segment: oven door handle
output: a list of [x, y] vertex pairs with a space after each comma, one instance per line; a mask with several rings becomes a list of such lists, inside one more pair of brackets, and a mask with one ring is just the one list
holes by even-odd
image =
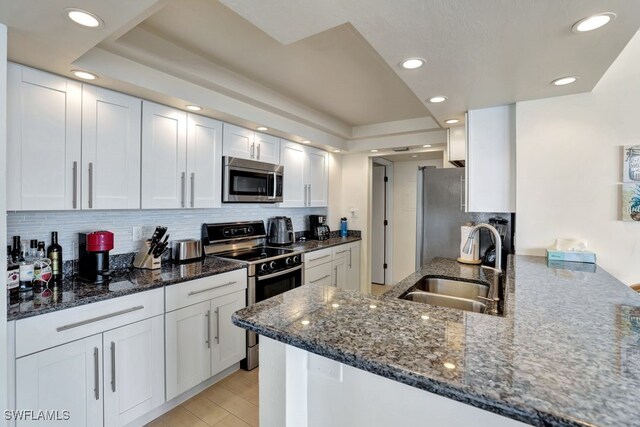
[[273, 278], [291, 273], [302, 269], [304, 265], [302, 265], [297, 266], [297, 267], [274, 273], [262, 276], [256, 276], [256, 280], [258, 281]]
[[275, 199], [277, 195], [277, 176], [276, 172], [269, 172], [269, 176], [272, 177], [273, 181], [273, 194], [269, 196], [268, 195], [268, 199]]

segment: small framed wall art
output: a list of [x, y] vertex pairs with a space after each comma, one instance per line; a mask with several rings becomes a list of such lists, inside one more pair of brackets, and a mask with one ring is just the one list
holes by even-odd
[[635, 184], [633, 183], [622, 183], [622, 217], [623, 221], [640, 221], [640, 183]]
[[640, 145], [634, 145], [630, 146], [624, 146], [623, 173], [623, 182], [640, 183]]

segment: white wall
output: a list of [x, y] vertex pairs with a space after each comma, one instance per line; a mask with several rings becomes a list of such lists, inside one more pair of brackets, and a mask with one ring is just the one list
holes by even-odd
[[424, 160], [422, 161], [410, 161], [394, 162], [394, 171], [393, 188], [395, 201], [394, 206], [393, 235], [393, 283], [396, 283], [415, 271], [416, 231], [417, 174], [420, 166], [435, 166], [439, 168], [443, 168], [443, 160]]
[[[0, 408], [7, 408], [7, 347], [5, 344], [7, 341], [7, 319], [6, 304], [7, 299], [6, 292], [6, 245], [0, 245]], [[0, 23], [0, 148], [1, 158], [6, 160], [6, 87], [7, 27]], [[6, 162], [3, 160], [0, 163], [0, 212], [3, 213], [0, 217], [0, 243], [6, 240], [6, 207]]]
[[340, 224], [340, 218], [346, 214], [342, 210], [342, 194], [341, 190], [342, 184], [342, 156], [334, 153], [329, 153], [329, 185], [327, 219], [330, 230], [339, 230]]
[[640, 97], [640, 33], [637, 33], [591, 93], [517, 103], [517, 212], [516, 249], [519, 254], [544, 255], [544, 248], [551, 246], [556, 238], [571, 237], [588, 239], [590, 247], [598, 254], [598, 264], [622, 281], [628, 284], [640, 283], [640, 223], [620, 221], [621, 167], [622, 145], [640, 144], [640, 134], [638, 104]]
[[[350, 154], [342, 156], [342, 173], [341, 196], [342, 216], [347, 216], [349, 229], [360, 230], [362, 234], [361, 257], [361, 289], [364, 293], [369, 291], [371, 282], [370, 278], [371, 274], [369, 266], [369, 260], [371, 259], [369, 239], [369, 228], [368, 226], [371, 222], [371, 213], [369, 207], [371, 203], [371, 172], [372, 162], [370, 157], [366, 154]], [[350, 212], [352, 208], [358, 210], [358, 218], [353, 218]]]

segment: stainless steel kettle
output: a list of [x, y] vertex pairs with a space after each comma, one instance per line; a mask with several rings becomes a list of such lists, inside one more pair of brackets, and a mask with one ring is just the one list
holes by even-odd
[[269, 234], [269, 244], [278, 245], [285, 245], [294, 243], [295, 241], [294, 233], [291, 218], [283, 216], [279, 216], [270, 219]]

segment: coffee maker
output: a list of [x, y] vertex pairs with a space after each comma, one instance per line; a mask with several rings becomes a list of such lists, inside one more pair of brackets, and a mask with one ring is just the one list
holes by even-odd
[[78, 246], [79, 259], [78, 276], [83, 281], [94, 283], [102, 283], [108, 280], [110, 275], [109, 266], [109, 252], [114, 246], [114, 236], [112, 232], [108, 231], [97, 231], [89, 233], [79, 233]]
[[310, 231], [313, 239], [320, 240], [325, 240], [329, 239], [330, 235], [330, 230], [326, 222], [326, 215], [309, 215], [310, 227]]

